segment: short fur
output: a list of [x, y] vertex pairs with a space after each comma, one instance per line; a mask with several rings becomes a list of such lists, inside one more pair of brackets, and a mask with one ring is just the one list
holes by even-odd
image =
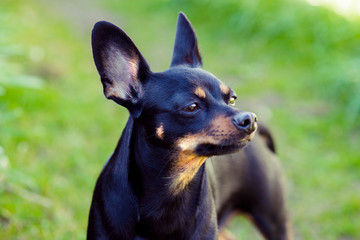
[[286, 213], [280, 164], [274, 153], [274, 143], [268, 130], [257, 122], [256, 114], [241, 111], [233, 107], [236, 96], [234, 92], [212, 74], [202, 69], [202, 63], [195, 33], [185, 14], [179, 13], [174, 50], [170, 69], [159, 73], [153, 73], [139, 51], [131, 40], [122, 30], [108, 22], [100, 22], [95, 25], [92, 35], [92, 44], [95, 63], [101, 78], [105, 96], [128, 109], [130, 114], [128, 121], [115, 150], [102, 171], [97, 181], [90, 210], [87, 239], [165, 239], [180, 240], [218, 239], [219, 233], [229, 216], [235, 212], [247, 213], [266, 239], [280, 240], [289, 238], [288, 218]]

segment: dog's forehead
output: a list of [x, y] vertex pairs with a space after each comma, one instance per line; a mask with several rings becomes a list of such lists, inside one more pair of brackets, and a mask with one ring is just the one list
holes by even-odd
[[162, 73], [165, 79], [170, 80], [169, 85], [172, 85], [176, 87], [191, 88], [198, 87], [198, 86], [211, 89], [215, 88], [219, 88], [223, 85], [217, 77], [210, 73], [200, 68], [178, 67], [174, 67], [167, 70]]

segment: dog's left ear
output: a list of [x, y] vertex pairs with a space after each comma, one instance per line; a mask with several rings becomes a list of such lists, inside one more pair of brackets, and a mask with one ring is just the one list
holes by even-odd
[[106, 97], [127, 108], [133, 117], [136, 118], [140, 115], [142, 108], [141, 98], [143, 94], [143, 85], [151, 72], [148, 65], [135, 45], [126, 34], [126, 33], [116, 26], [110, 23], [104, 21], [96, 23], [92, 32], [92, 45], [94, 61], [100, 76], [103, 87], [104, 93]]
[[190, 67], [202, 67], [202, 62], [200, 53], [195, 32], [190, 22], [184, 13], [180, 12], [178, 16], [177, 29], [171, 66], [172, 67], [179, 65], [186, 65]]

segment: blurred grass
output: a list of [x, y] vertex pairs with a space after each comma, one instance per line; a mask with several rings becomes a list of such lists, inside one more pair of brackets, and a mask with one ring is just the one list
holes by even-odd
[[[359, 21], [350, 21], [325, 8], [308, 6], [305, 2], [288, 0], [218, 1], [197, 0], [193, 1], [122, 1], [108, 0], [97, 3], [93, 1], [55, 1], [51, 2], [16, 0], [5, 0], [0, 3], [0, 139], [0, 239], [84, 239], [89, 207], [96, 178], [103, 164], [114, 148], [128, 114], [125, 110], [102, 97], [101, 87], [91, 55], [89, 29], [101, 16], [106, 20], [112, 19], [130, 35], [154, 71], [163, 71], [170, 63], [177, 14], [180, 10], [186, 13], [195, 27], [204, 59], [204, 67], [235, 88], [240, 98], [237, 106], [257, 113], [272, 129], [288, 181], [289, 208], [293, 219], [296, 239], [360, 239], [360, 154], [359, 150], [360, 90], [360, 34]], [[239, 217], [229, 228], [243, 239], [255, 239], [259, 238], [251, 227]], [[57, 8], [66, 5], [70, 8]]]

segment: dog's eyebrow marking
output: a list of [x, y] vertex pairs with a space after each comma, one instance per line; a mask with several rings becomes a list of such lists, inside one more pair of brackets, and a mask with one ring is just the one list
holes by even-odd
[[225, 95], [229, 94], [230, 92], [230, 88], [223, 83], [220, 83], [219, 86], [221, 92]]
[[156, 134], [158, 138], [163, 139], [164, 137], [164, 127], [162, 122], [156, 129]]
[[206, 93], [204, 89], [201, 87], [199, 86], [195, 88], [194, 94], [196, 95], [200, 98], [206, 98]]

